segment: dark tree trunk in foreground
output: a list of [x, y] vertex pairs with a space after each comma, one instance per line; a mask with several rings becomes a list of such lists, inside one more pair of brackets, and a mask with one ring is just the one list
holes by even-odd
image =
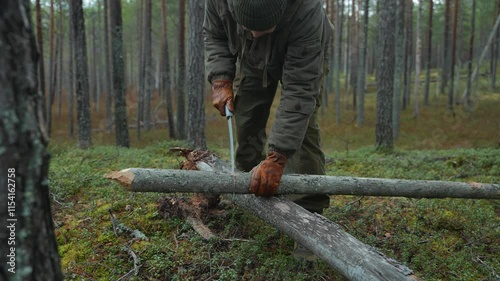
[[204, 84], [204, 50], [202, 30], [204, 14], [204, 0], [189, 0], [189, 45], [188, 43], [189, 50], [188, 79], [189, 83], [187, 88], [188, 96], [188, 141], [192, 148], [206, 149], [205, 121]]
[[118, 146], [129, 147], [129, 139], [127, 119], [127, 110], [125, 96], [124, 66], [123, 49], [123, 40], [122, 17], [121, 3], [120, 0], [111, 0], [110, 3], [112, 39], [112, 44], [113, 52], [112, 50], [113, 73], [112, 75], [113, 79], [115, 113], [115, 119], [116, 143]]
[[169, 56], [169, 48], [167, 32], [167, 21], [166, 0], [162, 0], [162, 42], [161, 55], [162, 59], [161, 62], [161, 77], [160, 85], [162, 97], [166, 103], [167, 119], [168, 124], [169, 136], [172, 140], [176, 138], [176, 133], [174, 124], [172, 100], [171, 81], [170, 61]]
[[181, 139], [186, 139], [186, 117], [185, 92], [185, 31], [185, 0], [179, 0], [179, 35], [178, 62], [178, 80], [176, 89], [177, 91], [177, 121], [178, 137]]
[[387, 150], [393, 148], [392, 113], [392, 105], [394, 78], [394, 36], [396, 4], [396, 0], [380, 0], [380, 7], [379, 36], [379, 58], [377, 76], [377, 85], [376, 120], [376, 143], [377, 149]]
[[91, 136], [91, 123], [90, 112], [89, 87], [86, 41], [85, 33], [84, 12], [83, 14], [82, 0], [71, 0], [70, 4], [71, 17], [73, 21], [72, 25], [75, 48], [76, 85], [77, 111], [78, 147], [84, 149], [88, 148], [92, 145]]
[[2, 187], [0, 194], [0, 218], [3, 224], [0, 236], [0, 280], [22, 281], [27, 280], [41, 281], [52, 280], [57, 281], [62, 280], [62, 276], [50, 204], [48, 182], [48, 173], [49, 157], [46, 148], [48, 138], [44, 131], [42, 101], [37, 82], [39, 56], [32, 27], [28, 1], [2, 0], [0, 4], [0, 87], [2, 91], [0, 109], [0, 166], [0, 183]]

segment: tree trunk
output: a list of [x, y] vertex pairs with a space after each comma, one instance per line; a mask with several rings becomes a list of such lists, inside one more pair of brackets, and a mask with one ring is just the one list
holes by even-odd
[[426, 80], [425, 84], [424, 103], [425, 106], [429, 105], [429, 101], [430, 81], [431, 57], [432, 57], [432, 37], [433, 15], [433, 0], [429, 0], [429, 9], [428, 26], [427, 47], [426, 68]]
[[[287, 199], [279, 197], [260, 198], [253, 195], [230, 194], [229, 199], [239, 206], [254, 214], [286, 234], [324, 260], [333, 268], [350, 280], [418, 280], [412, 270], [387, 257], [372, 247], [364, 244], [344, 231], [342, 227], [332, 222], [320, 215], [313, 214]], [[206, 158], [196, 159], [187, 165], [211, 173], [225, 171], [227, 176], [232, 177], [226, 173], [229, 169], [227, 163], [210, 154], [205, 154]], [[200, 151], [194, 151], [187, 159], [191, 158]], [[190, 174], [205, 173], [191, 171]], [[248, 182], [243, 186], [248, 186]]]
[[137, 10], [138, 16], [137, 30], [138, 42], [138, 61], [139, 59], [138, 68], [138, 86], [137, 93], [138, 97], [137, 108], [136, 127], [136, 131], [137, 139], [139, 140], [141, 136], [141, 128], [143, 120], [144, 100], [144, 84], [145, 86], [144, 77], [144, 50], [143, 52], [144, 47], [143, 38], [144, 38], [143, 31], [143, 6], [144, 0], [139, 0], [135, 3], [139, 6]]
[[36, 18], [37, 40], [38, 46], [40, 54], [39, 61], [39, 90], [42, 95], [42, 102], [41, 100], [42, 107], [42, 111], [44, 118], [47, 116], [46, 97], [45, 75], [44, 54], [43, 41], [42, 22], [41, 5], [40, 0], [36, 0]]
[[100, 111], [100, 105], [97, 83], [98, 78], [97, 73], [97, 50], [96, 44], [97, 46], [96, 33], [96, 19], [97, 21], [96, 13], [93, 9], [91, 12], [91, 26], [90, 30], [91, 36], [91, 63], [90, 78], [91, 76], [90, 85], [90, 94], [95, 106], [95, 110], [98, 114]]
[[453, 111], [454, 99], [454, 84], [455, 72], [456, 50], [456, 42], [457, 28], [458, 16], [459, 4], [459, 0], [455, 0], [454, 21], [453, 25], [452, 42], [451, 56], [450, 75], [450, 83], [448, 95], [448, 102], [447, 106], [448, 110]]
[[123, 46], [123, 36], [122, 19], [121, 0], [110, 0], [109, 5], [111, 22], [110, 26], [112, 31], [111, 35], [112, 43], [113, 81], [115, 113], [115, 120], [116, 142], [116, 146], [128, 147], [130, 146], [129, 141], [127, 118], [127, 111], [125, 95], [124, 67]]
[[[494, 39], [493, 45], [491, 49], [490, 70], [490, 86], [492, 90], [496, 90], [496, 80], [497, 68], [498, 56], [498, 52], [500, 48], [500, 41], [499, 43], [500, 37], [500, 32], [498, 31], [497, 30], [495, 41]], [[495, 7], [494, 12], [495, 10], [494, 18], [496, 19], [497, 16], [500, 15], [500, 1], [496, 0]]]
[[410, 102], [411, 72], [412, 68], [413, 56], [413, 0], [408, 0], [405, 7], [406, 9], [405, 14], [406, 12], [405, 21], [406, 19], [405, 48], [405, 55], [404, 78], [402, 108], [404, 110], [409, 106]]
[[105, 81], [106, 101], [106, 127], [108, 132], [112, 132], [112, 124], [113, 120], [111, 107], [112, 107], [113, 88], [112, 87], [112, 74], [111, 69], [112, 65], [111, 50], [110, 38], [109, 15], [110, 14], [109, 7], [109, 1], [103, 0], [104, 10], [104, 20], [103, 18], [104, 25], [103, 29], [104, 37], [104, 52], [105, 56], [104, 75], [106, 82]]
[[64, 50], [64, 38], [63, 17], [62, 4], [62, 0], [58, 0], [59, 10], [59, 21], [58, 25], [59, 33], [59, 55], [58, 59], [59, 63], [59, 76], [58, 80], [57, 101], [57, 116], [59, 117], [61, 116], [62, 106], [62, 97], [63, 85], [64, 79], [63, 81], [64, 66], [63, 62]]
[[357, 104], [357, 84], [358, 76], [359, 50], [358, 29], [356, 7], [356, 1], [352, 0], [352, 7], [351, 26], [351, 30], [354, 34], [351, 36], [350, 57], [350, 67], [349, 74], [350, 72], [349, 80], [349, 84], [352, 91], [352, 110], [356, 112]]
[[49, 21], [49, 71], [48, 80], [49, 86], [47, 112], [46, 119], [49, 136], [51, 132], [51, 123], [52, 103], [51, 99], [53, 99], [54, 86], [52, 82], [54, 78], [54, 66], [55, 62], [54, 57], [54, 6], [54, 0], [50, 0]]
[[451, 0], [445, 0], [445, 12], [444, 35], [444, 39], [443, 58], [443, 62], [441, 76], [441, 85], [440, 90], [441, 94], [445, 94], [445, 89], [447, 86], [449, 74], [449, 46], [450, 36], [451, 14], [451, 10], [450, 6], [451, 4]]
[[357, 123], [358, 127], [363, 127], [364, 123], [364, 104], [365, 88], [365, 84], [366, 62], [367, 52], [368, 30], [369, 8], [369, 0], [365, 0], [364, 3], [363, 28], [363, 31], [361, 47], [361, 53], [358, 71], [358, 75], [357, 92], [359, 96], [357, 116]]
[[143, 80], [144, 78], [144, 127], [146, 131], [149, 131], [151, 127], [151, 92], [155, 85], [155, 81], [154, 72], [152, 64], [152, 58], [151, 51], [152, 53], [151, 40], [151, 28], [152, 8], [152, 4], [151, 0], [145, 0], [144, 27], [144, 48], [143, 52], [144, 58], [144, 67], [143, 71], [144, 75]]
[[167, 119], [168, 124], [169, 136], [172, 140], [176, 138], [175, 124], [173, 116], [172, 96], [171, 73], [170, 69], [169, 48], [167, 32], [167, 21], [166, 0], [162, 0], [162, 46], [161, 51], [162, 63], [162, 68], [161, 91], [164, 99], [166, 103]]
[[397, 0], [396, 20], [395, 35], [395, 56], [394, 79], [394, 86], [393, 101], [392, 116], [393, 138], [398, 140], [400, 132], [400, 126], [401, 104], [403, 88], [402, 86], [403, 82], [402, 80], [405, 67], [405, 27], [405, 0]]
[[205, 6], [204, 0], [189, 0], [189, 31], [189, 41], [188, 45], [189, 49], [188, 80], [189, 80], [188, 87], [188, 142], [192, 148], [206, 149], [205, 120], [205, 108], [204, 87], [205, 83], [204, 60], [203, 27], [203, 18]]
[[73, 34], [75, 46], [76, 85], [77, 111], [78, 147], [84, 149], [91, 147], [92, 143], [91, 132], [90, 103], [89, 98], [89, 87], [88, 72], [85, 27], [83, 8], [82, 4], [82, 0], [71, 0], [71, 7], [70, 7], [72, 22]]
[[419, 0], [418, 5], [416, 35], [415, 58], [415, 70], [414, 93], [414, 111], [413, 118], [417, 118], [419, 114], [419, 86], [420, 82], [421, 60], [421, 35], [422, 37], [421, 26], [422, 12], [423, 0]]
[[178, 132], [177, 136], [181, 139], [186, 139], [186, 120], [185, 89], [185, 48], [185, 0], [179, 0], [179, 30], [178, 67], [177, 97], [177, 126]]
[[[492, 30], [490, 34], [487, 42], [480, 56], [476, 66], [472, 74], [470, 81], [471, 84], [473, 84], [477, 78], [480, 66], [486, 56], [487, 53], [493, 42], [493, 38], [494, 38], [496, 33], [498, 30], [500, 23], [500, 15], [499, 15]], [[467, 111], [471, 111], [476, 104], [475, 105], [474, 101], [469, 98], [469, 102], [466, 106]], [[465, 90], [463, 96], [467, 95], [466, 94], [466, 91]]]
[[55, 44], [55, 48], [53, 56], [52, 66], [51, 81], [49, 81], [50, 84], [49, 89], [50, 87], [49, 94], [49, 108], [47, 120], [47, 127], [49, 135], [50, 136], [52, 129], [52, 122], [53, 108], [55, 97], [56, 88], [58, 81], [58, 67], [59, 63], [58, 59], [60, 50], [60, 38], [61, 37], [57, 36]]
[[464, 97], [464, 103], [467, 108], [470, 103], [470, 98], [472, 85], [472, 64], [474, 56], [474, 46], [475, 28], [476, 6], [476, 0], [472, 0], [471, 22], [471, 29], [469, 43], [468, 64], [467, 69], [468, 67], [467, 81], [467, 85]]
[[68, 109], [69, 133], [70, 137], [74, 137], [74, 109], [75, 75], [75, 69], [74, 65], [75, 57], [75, 46], [73, 33], [72, 20], [70, 16], [68, 16], [68, 29], [69, 37], [68, 35], [69, 51], [69, 65], [68, 69], [69, 79], [69, 83], [70, 85], [68, 95]]
[[342, 35], [343, 23], [344, 15], [343, 17], [344, 9], [344, 0], [337, 0], [337, 12], [338, 10], [337, 19], [337, 27], [335, 32], [336, 38], [337, 46], [335, 46], [334, 71], [336, 76], [335, 80], [336, 86], [335, 97], [336, 119], [336, 124], [340, 124], [341, 116], [341, 100], [340, 89], [341, 85], [340, 80], [340, 73], [342, 45]]
[[[2, 187], [0, 216], [4, 230], [0, 231], [0, 280], [20, 281], [25, 280], [41, 281], [50, 280], [58, 281], [63, 279], [55, 236], [49, 196], [48, 177], [49, 155], [46, 149], [48, 138], [43, 119], [42, 98], [37, 82], [40, 53], [38, 53], [29, 9], [30, 1], [2, 0], [0, 11], [0, 60], [3, 62], [0, 68], [0, 89], [2, 89], [2, 99], [0, 121], [0, 128], [10, 128], [10, 130], [0, 129], [0, 183]], [[12, 40], [12, 36], [20, 36], [24, 36], [18, 40]]]
[[381, 0], [379, 28], [379, 59], [377, 75], [377, 81], [376, 124], [376, 143], [377, 149], [386, 150], [391, 150], [393, 146], [392, 117], [392, 104], [394, 81], [394, 45], [395, 38], [394, 33], [396, 4], [396, 0]]

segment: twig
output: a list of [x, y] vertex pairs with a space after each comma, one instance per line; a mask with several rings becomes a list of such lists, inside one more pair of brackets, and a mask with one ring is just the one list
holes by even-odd
[[117, 236], [122, 233], [127, 233], [133, 237], [142, 240], [147, 241], [148, 239], [146, 235], [137, 229], [133, 230], [125, 225], [119, 222], [115, 217], [111, 209], [109, 209], [110, 216], [113, 228], [113, 230], [116, 236]]

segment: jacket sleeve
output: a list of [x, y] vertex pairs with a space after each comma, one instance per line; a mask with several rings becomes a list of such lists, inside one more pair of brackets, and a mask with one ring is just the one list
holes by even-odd
[[269, 140], [270, 149], [276, 149], [289, 155], [295, 153], [301, 146], [311, 117], [316, 108], [320, 93], [323, 73], [324, 53], [323, 47], [326, 24], [323, 9], [318, 1], [317, 5], [301, 14], [294, 20], [288, 41], [288, 45], [283, 67], [282, 86], [282, 94]]
[[[208, 79], [210, 83], [215, 79], [221, 78], [230, 80], [234, 79], [236, 68], [236, 54], [232, 53], [229, 47], [229, 42], [225, 27], [223, 23], [223, 17], [229, 17], [227, 7], [221, 9], [218, 5], [224, 5], [225, 1], [215, 0], [208, 0], [206, 9], [205, 10], [205, 17], [203, 27], [203, 31], [206, 62], [206, 68]], [[228, 13], [219, 14], [226, 9]]]

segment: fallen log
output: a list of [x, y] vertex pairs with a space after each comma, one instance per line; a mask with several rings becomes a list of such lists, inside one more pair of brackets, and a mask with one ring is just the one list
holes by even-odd
[[[341, 195], [384, 196], [418, 198], [448, 198], [491, 199], [500, 199], [500, 184], [471, 183], [444, 181], [367, 178], [308, 175], [283, 175], [277, 194], [318, 194]], [[248, 190], [250, 179], [250, 173], [231, 173], [225, 170], [221, 172], [213, 171], [197, 171], [197, 172], [181, 170], [153, 169], [131, 168], [120, 171], [109, 173], [106, 177], [117, 181], [131, 191], [142, 192], [160, 192], [164, 193], [185, 192], [249, 194]]]
[[[302, 245], [309, 249], [344, 276], [351, 280], [399, 280], [419, 280], [413, 273], [411, 269], [392, 259], [387, 257], [372, 247], [363, 243], [344, 231], [342, 227], [317, 214], [313, 214], [287, 199], [280, 197], [261, 198], [248, 194], [228, 194], [229, 199], [239, 206], [254, 214], [283, 232]], [[208, 191], [213, 192], [215, 186], [211, 179], [222, 175], [224, 173], [215, 173], [228, 170], [226, 163], [212, 155], [203, 154], [204, 156], [185, 164], [184, 167], [196, 168], [210, 173], [210, 177], [200, 179], [205, 181], [204, 186], [211, 186]], [[107, 175], [108, 178], [121, 179], [119, 182], [130, 185], [139, 181], [138, 177], [130, 178], [130, 170], [125, 170], [113, 175]], [[140, 177], [143, 182], [139, 185], [144, 187], [150, 184], [158, 186], [160, 178], [150, 176]], [[191, 181], [179, 180], [181, 186], [189, 186]], [[206, 173], [189, 171], [188, 174], [206, 175]], [[244, 174], [235, 174], [232, 178], [238, 178]]]

